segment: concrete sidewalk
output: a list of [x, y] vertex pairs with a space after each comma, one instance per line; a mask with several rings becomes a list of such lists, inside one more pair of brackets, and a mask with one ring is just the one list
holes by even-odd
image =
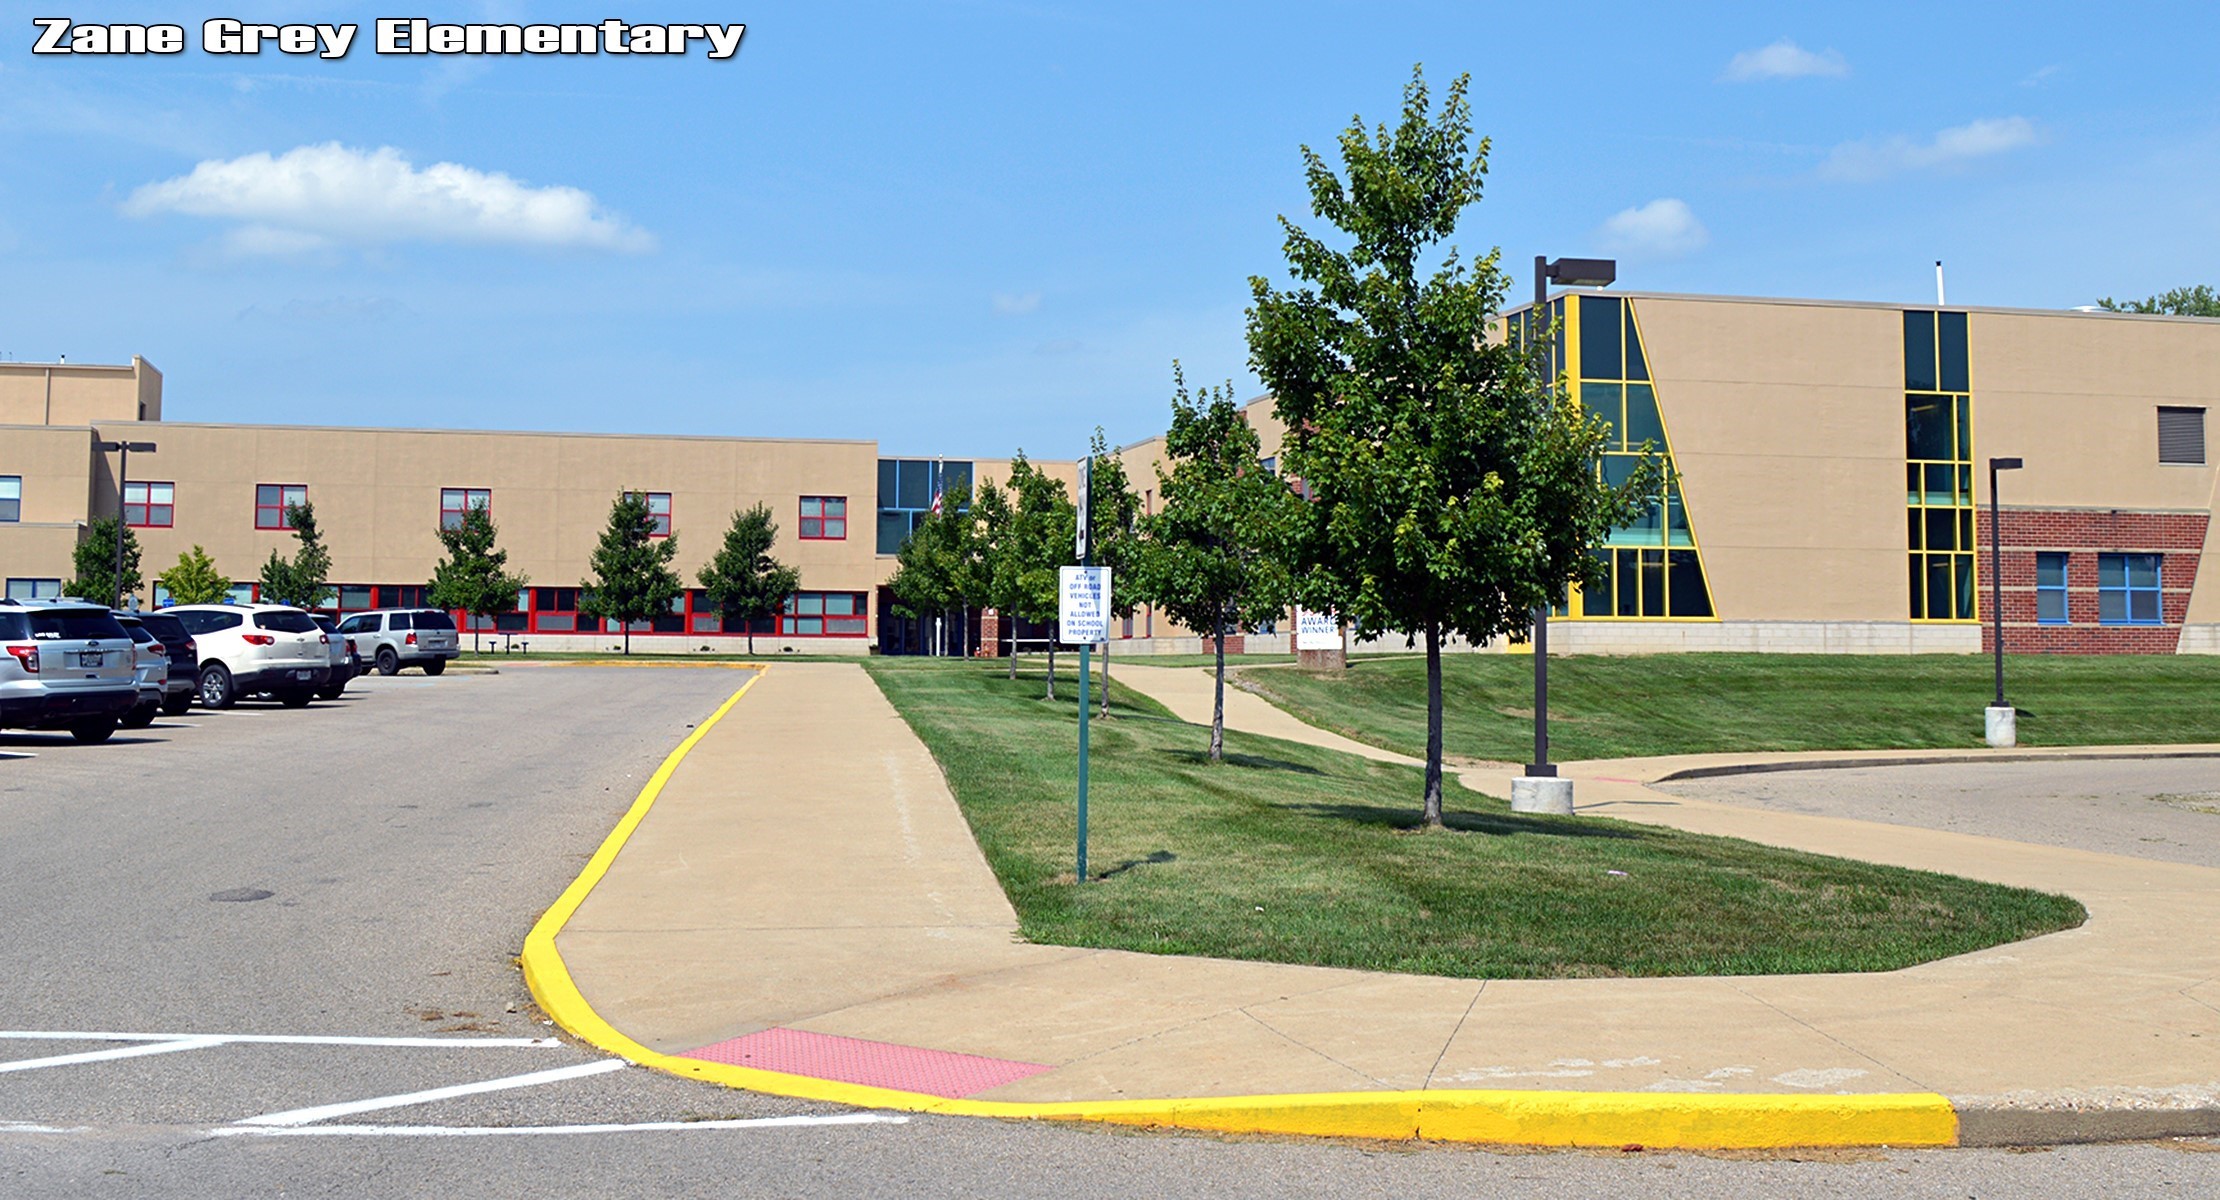
[[[2092, 912], [2084, 928], [1885, 975], [1486, 982], [1029, 945], [928, 753], [858, 666], [777, 663], [688, 756], [555, 942], [586, 1001], [613, 1027], [653, 1050], [830, 1079], [987, 1100], [1060, 1101], [1452, 1089], [1650, 1090], [1686, 1096], [1938, 1092], [1958, 1103], [1966, 1141], [2220, 1131], [2220, 871], [1913, 829], [1759, 812], [1667, 796], [1643, 786], [1670, 763], [1580, 771], [1582, 811], [2071, 893]], [[1229, 724], [1334, 745], [1252, 695], [1228, 691]], [[1165, 669], [1121, 666], [1119, 681], [1182, 707]]]

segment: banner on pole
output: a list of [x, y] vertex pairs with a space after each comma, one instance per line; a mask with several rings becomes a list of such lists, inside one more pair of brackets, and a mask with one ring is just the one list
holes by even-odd
[[1333, 613], [1298, 609], [1296, 616], [1296, 651], [1338, 650], [1343, 646], [1342, 633]]
[[1066, 566], [1059, 569], [1059, 596], [1058, 639], [1064, 644], [1090, 644], [1107, 641], [1111, 596], [1111, 568]]

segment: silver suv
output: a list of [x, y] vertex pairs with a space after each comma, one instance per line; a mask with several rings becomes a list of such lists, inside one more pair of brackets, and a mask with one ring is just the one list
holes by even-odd
[[0, 713], [0, 727], [68, 730], [79, 742], [96, 743], [107, 740], [139, 699], [136, 646], [108, 608], [82, 600], [36, 600], [0, 599]]
[[382, 675], [391, 676], [405, 666], [421, 666], [427, 675], [440, 676], [449, 661], [459, 656], [459, 634], [451, 616], [443, 610], [424, 608], [368, 611], [351, 615], [340, 623], [338, 632], [352, 644], [357, 662], [374, 667]]

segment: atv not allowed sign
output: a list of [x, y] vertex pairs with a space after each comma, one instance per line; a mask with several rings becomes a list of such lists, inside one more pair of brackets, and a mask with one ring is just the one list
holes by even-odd
[[1062, 566], [1059, 570], [1059, 607], [1058, 640], [1066, 644], [1090, 645], [1107, 641], [1111, 591], [1111, 567]]

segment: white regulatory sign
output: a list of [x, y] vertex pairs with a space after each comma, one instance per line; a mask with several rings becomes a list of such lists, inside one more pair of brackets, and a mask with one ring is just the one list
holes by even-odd
[[1334, 615], [1330, 613], [1298, 609], [1296, 619], [1296, 650], [1303, 651], [1336, 650], [1343, 647], [1342, 634]]
[[1062, 566], [1059, 571], [1059, 641], [1068, 644], [1092, 644], [1107, 641], [1111, 593], [1111, 569], [1107, 567]]

